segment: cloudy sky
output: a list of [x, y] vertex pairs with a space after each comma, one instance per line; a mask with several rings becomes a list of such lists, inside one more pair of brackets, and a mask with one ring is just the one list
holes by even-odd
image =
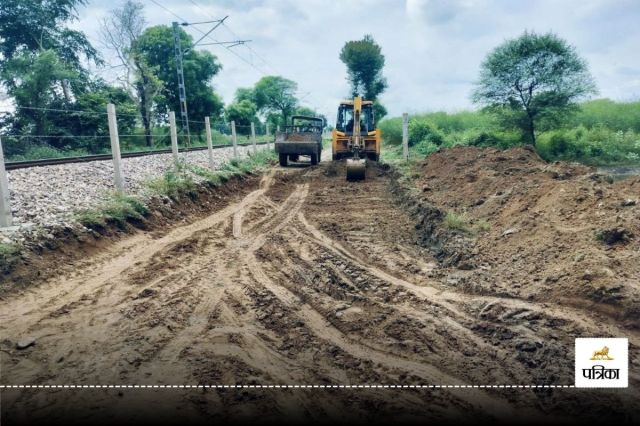
[[[392, 116], [407, 112], [442, 110], [453, 111], [473, 107], [469, 97], [482, 60], [494, 46], [527, 30], [539, 32], [553, 31], [573, 44], [588, 62], [601, 96], [619, 100], [640, 100], [640, 0], [306, 0], [154, 0], [140, 0], [145, 6], [145, 14], [150, 25], [168, 24], [177, 19], [170, 11], [191, 23], [229, 15], [225, 25], [212, 34], [216, 40], [251, 39], [250, 47], [240, 46], [231, 48], [232, 52], [220, 46], [206, 47], [220, 58], [224, 68], [214, 81], [216, 89], [227, 102], [231, 101], [236, 88], [250, 86], [265, 74], [280, 74], [297, 82], [303, 102], [330, 117], [334, 117], [337, 101], [349, 94], [345, 68], [337, 56], [345, 41], [357, 39], [370, 33], [381, 46], [386, 59], [384, 73], [390, 86], [381, 98]], [[80, 10], [80, 20], [73, 25], [84, 31], [99, 48], [98, 22], [110, 9], [121, 4], [121, 0], [89, 0], [89, 6]], [[197, 30], [187, 28], [198, 39]]]

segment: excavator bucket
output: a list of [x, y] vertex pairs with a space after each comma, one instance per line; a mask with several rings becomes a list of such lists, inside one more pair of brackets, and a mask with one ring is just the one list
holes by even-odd
[[346, 163], [347, 167], [346, 166], [347, 172], [347, 180], [352, 181], [362, 180], [365, 179], [366, 161], [365, 159], [347, 159]]

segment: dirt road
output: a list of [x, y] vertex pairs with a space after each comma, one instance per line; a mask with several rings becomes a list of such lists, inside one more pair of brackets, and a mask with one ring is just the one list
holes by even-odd
[[[430, 250], [417, 244], [415, 221], [391, 190], [392, 173], [382, 168], [369, 167], [366, 182], [346, 183], [344, 164], [324, 163], [317, 167], [271, 171], [256, 183], [228, 199], [225, 205], [204, 218], [164, 231], [138, 232], [81, 263], [75, 273], [48, 281], [0, 301], [1, 384], [260, 385], [573, 385], [573, 338], [584, 336], [628, 336], [633, 346], [640, 344], [640, 334], [591, 316], [588, 311], [552, 303], [536, 303], [518, 298], [470, 294], [445, 285], [437, 271], [440, 266]], [[475, 421], [485, 418], [570, 419], [598, 415], [627, 419], [638, 414], [638, 376], [632, 374], [630, 389], [612, 392], [556, 388], [316, 389], [2, 389], [2, 416], [7, 422], [35, 418], [69, 418], [112, 420], [181, 419], [240, 418], [337, 419], [453, 419]], [[19, 351], [14, 344], [26, 336], [36, 337], [36, 345]]]

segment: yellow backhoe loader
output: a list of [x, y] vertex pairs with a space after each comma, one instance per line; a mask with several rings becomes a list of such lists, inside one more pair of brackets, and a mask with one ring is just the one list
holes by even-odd
[[365, 178], [366, 164], [367, 159], [375, 161], [379, 161], [381, 140], [381, 131], [375, 127], [375, 120], [372, 101], [365, 101], [360, 97], [356, 97], [351, 101], [343, 101], [339, 104], [336, 126], [332, 134], [332, 157], [334, 161], [343, 158], [347, 158], [347, 180], [361, 180]]

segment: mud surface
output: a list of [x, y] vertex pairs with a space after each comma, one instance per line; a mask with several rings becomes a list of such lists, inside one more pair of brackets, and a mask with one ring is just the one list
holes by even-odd
[[[153, 420], [160, 422], [179, 417], [183, 421], [260, 419], [378, 421], [382, 419], [471, 421], [524, 419], [569, 420], [603, 417], [629, 421], [638, 419], [638, 347], [640, 332], [613, 317], [594, 313], [590, 308], [558, 299], [527, 297], [516, 292], [476, 290], [451, 274], [457, 269], [442, 260], [452, 257], [451, 246], [464, 253], [459, 258], [475, 258], [468, 238], [442, 233], [443, 244], [425, 244], [424, 223], [416, 225], [416, 211], [404, 205], [390, 171], [370, 166], [365, 182], [346, 182], [344, 163], [323, 163], [317, 167], [271, 171], [257, 186], [227, 196], [227, 202], [213, 206], [209, 215], [163, 232], [141, 232], [115, 243], [80, 264], [74, 272], [8, 296], [0, 302], [1, 384], [334, 385], [573, 385], [573, 338], [589, 336], [628, 336], [632, 347], [630, 389], [615, 391], [564, 389], [194, 389], [2, 390], [2, 418], [9, 424], [35, 418], [111, 421]], [[31, 335], [36, 343], [26, 349], [16, 350], [16, 342]], [[438, 236], [440, 224], [433, 225], [432, 234]]]
[[632, 177], [618, 181], [585, 166], [560, 163], [549, 164], [540, 159], [534, 151], [522, 148], [505, 151], [466, 147], [438, 152], [424, 161], [416, 170], [420, 177], [416, 185], [422, 199], [445, 212], [453, 212], [463, 217], [469, 232], [457, 232], [468, 260], [456, 265], [465, 271], [446, 270], [452, 286], [463, 287], [469, 292], [551, 302], [578, 307], [605, 321], [613, 318], [624, 327], [640, 330], [640, 178]]

